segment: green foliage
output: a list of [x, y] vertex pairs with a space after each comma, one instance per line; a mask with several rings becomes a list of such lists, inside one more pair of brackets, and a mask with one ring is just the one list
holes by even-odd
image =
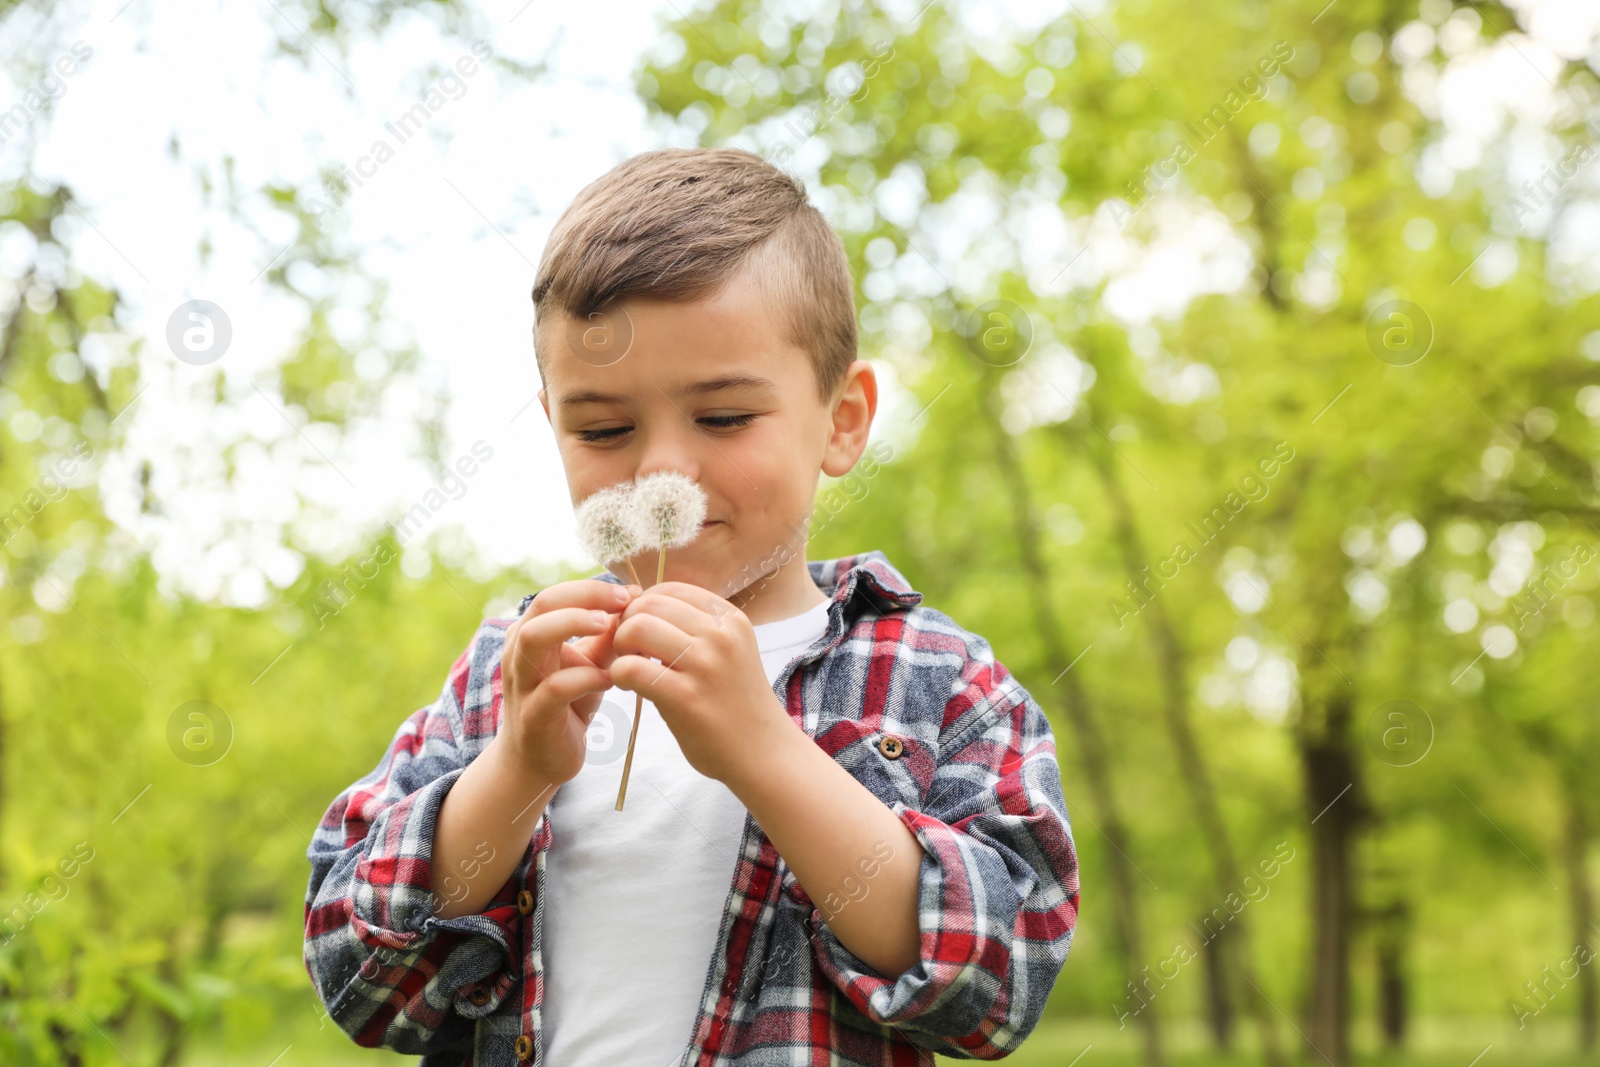
[[[1596, 548], [1600, 322], [1595, 295], [1548, 265], [1544, 239], [1511, 223], [1503, 143], [1445, 190], [1423, 188], [1415, 168], [1442, 128], [1406, 96], [1391, 40], [1418, 5], [1357, 0], [1216, 8], [1132, 0], [1088, 20], [1073, 9], [1006, 44], [937, 3], [908, 24], [868, 3], [810, 14], [754, 0], [719, 0], [665, 26], [660, 57], [632, 73], [646, 106], [708, 144], [740, 144], [817, 172], [810, 188], [840, 231], [856, 277], [863, 355], [893, 373], [925, 415], [895, 428], [895, 454], [812, 540], [813, 558], [882, 548], [938, 608], [980, 633], [1052, 715], [1084, 877], [1082, 924], [1045, 1024], [1015, 1062], [1069, 1062], [1091, 1040], [1107, 1063], [1132, 1054], [1131, 1035], [1109, 1032], [1126, 974], [1111, 931], [1113, 855], [1060, 696], [1065, 663], [1034, 622], [1044, 596], [1110, 749], [1154, 963], [1220, 902], [1163, 709], [1160, 615], [1183, 653], [1183, 693], [1237, 858], [1247, 872], [1285, 843], [1297, 851], [1248, 910], [1262, 985], [1291, 1016], [1305, 993], [1312, 872], [1303, 754], [1321, 743], [1355, 754], [1361, 777], [1355, 1015], [1373, 1017], [1382, 908], [1406, 904], [1405, 967], [1418, 1016], [1474, 1023], [1427, 1039], [1462, 1063], [1515, 1028], [1505, 1003], [1571, 949], [1570, 880], [1564, 841], [1573, 819], [1600, 826], [1588, 772], [1600, 755], [1590, 654], [1600, 562], [1570, 563]], [[0, 1064], [180, 1063], [197, 1041], [226, 1061], [264, 1063], [287, 1042], [343, 1063], [350, 1043], [325, 1024], [299, 959], [308, 834], [335, 793], [372, 766], [405, 715], [428, 702], [480, 621], [539, 584], [512, 573], [476, 582], [415, 545], [410, 578], [391, 557], [365, 578], [381, 539], [342, 560], [317, 559], [263, 611], [241, 611], [165, 593], [149, 560], [126, 553], [89, 479], [46, 480], [83, 446], [91, 469], [118, 444], [115, 418], [139, 393], [136, 359], [88, 367], [116, 331], [119, 297], [69, 267], [12, 280], [23, 297], [5, 319], [0, 365], [0, 501], [18, 517], [0, 564]], [[417, 369], [417, 353], [383, 331], [388, 296], [293, 188], [237, 189], [232, 171], [202, 184], [235, 212], [253, 194], [296, 221], [296, 238], [262, 275], [300, 311], [297, 340], [275, 369], [287, 418], [342, 430], [377, 413], [384, 385]], [[1112, 314], [1119, 259], [1198, 219], [1227, 232], [1243, 277], [1134, 326]], [[340, 51], [414, 7], [467, 34], [476, 16], [455, 4], [291, 5], [289, 19]], [[55, 235], [74, 222], [70, 191], [20, 181], [0, 191], [0, 224], [31, 233], [42, 262], [70, 262]], [[973, 311], [1006, 300], [1033, 339], [1016, 361], [975, 358]], [[1545, 1039], [1577, 1009], [1568, 994], [1514, 1039], [1522, 1062], [1558, 1062]], [[1206, 983], [1194, 966], [1160, 995], [1168, 1019], [1199, 1019]], [[331, 291], [363, 284], [360, 328], [336, 330]], [[1489, 286], [1474, 265], [1492, 241], [1515, 251], [1516, 269]], [[1245, 83], [1284, 41], [1281, 88], [1256, 100]], [[1505, 7], [1461, 6], [1491, 40], [1516, 23]], [[1032, 219], [1064, 219], [1078, 244], [1040, 250]], [[1432, 332], [1421, 359], [1382, 347], [1386, 329]], [[1037, 528], [1048, 587], [1038, 589], [1018, 529]], [[439, 458], [442, 411], [425, 413], [418, 447]], [[1178, 565], [1148, 586], [1128, 561], [1133, 541], [1153, 568]], [[1593, 93], [1594, 79], [1572, 65], [1558, 75], [1564, 90]], [[1219, 105], [1229, 118], [1202, 144], [1191, 130]], [[1003, 464], [1014, 455], [1028, 496], [1020, 510]], [[1398, 299], [1421, 310], [1399, 326], [1380, 307]], [[285, 34], [283, 50], [316, 63], [307, 41]], [[1362, 59], [1354, 42], [1368, 32], [1385, 47]], [[1422, 719], [1391, 719], [1397, 700], [1420, 709]]]
[[[1496, 170], [1506, 142], [1444, 193], [1422, 189], [1414, 170], [1442, 129], [1404, 94], [1391, 36], [1418, 13], [1411, 4], [1245, 4], [1226, 10], [1132, 1], [1090, 21], [1074, 10], [1008, 44], [979, 41], [944, 4], [907, 23], [867, 4], [804, 20], [756, 0], [724, 0], [668, 22], [665, 32], [683, 43], [635, 75], [654, 110], [686, 125], [705, 144], [740, 144], [782, 164], [804, 161], [813, 196], [840, 229], [858, 279], [864, 355], [888, 363], [928, 413], [891, 470], [813, 546], [818, 555], [881, 547], [905, 563], [934, 603], [985, 634], [1033, 692], [1047, 696], [1062, 666], [1040, 648], [990, 427], [1003, 420], [1024, 462], [1065, 627], [1116, 754], [1118, 793], [1133, 816], [1134, 862], [1153, 884], [1153, 949], [1162, 949], [1209, 899], [1208, 866], [1157, 710], [1163, 697], [1146, 614], [1121, 619], [1110, 600], [1135, 609], [1107, 499], [1086, 458], [1109, 450], [1152, 561], [1186, 538], [1199, 551], [1158, 593], [1191, 664], [1190, 697], [1236, 847], [1246, 863], [1283, 839], [1306, 844], [1297, 744], [1338, 743], [1362, 757], [1367, 822], [1358, 857], [1370, 874], [1360, 907], [1410, 900], [1413, 989], [1423, 1011], [1494, 1016], [1569, 940], [1558, 854], [1565, 810], [1593, 799], [1561, 785], [1594, 764], [1592, 695], [1574, 659], [1592, 640], [1594, 573], [1584, 570], [1525, 628], [1529, 589], [1506, 595], [1518, 543], [1539, 541], [1533, 574], [1594, 540], [1596, 437], [1579, 392], [1600, 382], [1596, 295], [1547, 270], [1543, 240], [1506, 224], [1510, 192]], [[1063, 272], [1075, 256], [1114, 259], [1118, 241], [1156, 242], [1174, 209], [1221, 213], [1254, 263], [1244, 285], [1194, 299], [1177, 315], [1130, 328], [1107, 313], [1108, 270], [1080, 283], [1035, 266], [1023, 212], [1040, 200], [1074, 220], [1110, 210], [1117, 229], [1057, 251]], [[1106, 848], [1073, 758], [1073, 732], [1058, 720], [1066, 793], [1079, 812], [1088, 930], [1052, 1000], [1057, 1010], [1098, 1014], [1117, 995], [1120, 962], [1093, 939], [1109, 920]], [[1281, 1004], [1304, 984], [1306, 860], [1252, 917], [1269, 986]], [[1034, 344], [1016, 365], [987, 371], [953, 328], [967, 310], [997, 298], [1017, 305]], [[1202, 549], [1189, 532], [1281, 441], [1296, 458]], [[950, 276], [948, 204], [983, 193], [998, 213], [972, 249], [991, 268]], [[1202, 144], [1193, 128], [1283, 42], [1283, 90], [1248, 99]], [[1419, 305], [1432, 346], [1418, 362], [1380, 349], [1390, 299]], [[1383, 746], [1385, 707], [1403, 698], [1424, 710], [1427, 752], [1416, 764]], [[1062, 412], [1028, 399], [1070, 386], [1060, 349], [1094, 368], [1094, 385]], [[1289, 668], [1295, 699], [1281, 710], [1249, 706], [1263, 664]], [[1514, 247], [1517, 269], [1487, 289], [1471, 268], [1491, 240]], [[1483, 894], [1519, 917], [1517, 937], [1464, 940], [1485, 922]], [[1506, 9], [1483, 4], [1459, 16], [1492, 39], [1516, 21]], [[1373, 1010], [1367, 944], [1356, 952], [1358, 1013]], [[1169, 997], [1178, 1014], [1199, 1011], [1204, 983], [1192, 978]], [[1482, 654], [1495, 625], [1518, 639], [1506, 659]], [[1581, 101], [1596, 82], [1576, 64], [1559, 76]], [[1183, 397], [1180, 376], [1199, 371], [1216, 389]], [[1185, 142], [1191, 150], [1171, 179], [1158, 168]], [[1366, 31], [1385, 47], [1362, 59], [1352, 41]], [[1229, 595], [1245, 579], [1270, 599]], [[888, 186], [916, 209], [895, 213]], [[1570, 150], [1586, 132], [1557, 128]], [[1419, 527], [1425, 544], [1394, 550]]]

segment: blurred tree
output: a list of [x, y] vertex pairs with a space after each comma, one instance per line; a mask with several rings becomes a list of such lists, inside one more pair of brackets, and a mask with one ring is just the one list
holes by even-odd
[[[1524, 447], [1519, 426], [1593, 386], [1600, 366], [1569, 356], [1598, 324], [1592, 279], [1563, 280], [1544, 268], [1544, 234], [1526, 233], [1504, 175], [1515, 131], [1503, 126], [1479, 167], [1440, 174], [1438, 72], [1457, 57], [1497, 46], [1520, 52], [1515, 11], [1492, 3], [1243, 4], [1225, 14], [1133, 0], [1091, 20], [1074, 11], [1034, 28], [974, 28], [971, 9], [934, 4], [906, 17], [878, 6], [820, 6], [808, 17], [754, 0], [722, 0], [669, 23], [662, 48], [635, 78], [651, 109], [703, 143], [744, 145], [801, 172], [841, 228], [861, 280], [863, 347], [891, 362], [932, 413], [923, 440], [951, 424], [943, 390], [958, 378], [928, 339], [1005, 306], [1007, 334], [978, 359], [1004, 366], [1007, 432], [1059, 424], [1052, 470], [1086, 462], [1110, 504], [1076, 566], [1100, 570], [1064, 580], [1076, 600], [1106, 580], [1107, 554], [1137, 588], [1118, 592], [1111, 627], [1082, 639], [1101, 653], [1069, 674], [1112, 694], [1128, 687], [1118, 670], [1149, 676], [1212, 859], [1212, 892], [1225, 889], [1230, 833], [1222, 804], [1208, 805], [1202, 742], [1185, 743], [1189, 659], [1210, 662], [1238, 637], [1288, 679], [1285, 723], [1296, 752], [1311, 870], [1303, 1015], [1309, 1051], [1341, 1065], [1350, 1061], [1351, 956], [1368, 907], [1362, 899], [1358, 844], [1386, 821], [1369, 779], [1361, 728], [1420, 663], [1482, 679], [1432, 613], [1399, 609], [1402, 592], [1421, 610], [1439, 577], [1419, 553], [1454, 515], [1507, 519], [1594, 515], [1594, 441], [1546, 433]], [[1579, 63], [1550, 73], [1553, 127], [1579, 148], [1596, 81]], [[1160, 579], [1146, 580], [1136, 516], [1146, 512], [1183, 531], [1181, 552], [1151, 551]], [[1194, 291], [1172, 302], [1146, 264], [1187, 254]], [[1128, 615], [1146, 614], [1158, 668], [1146, 675], [1121, 633]], [[939, 480], [957, 491], [991, 460], [978, 449], [946, 455]], [[948, 504], [919, 542], [949, 542], [942, 556], [974, 536]], [[1395, 1013], [1404, 924], [1389, 924], [1378, 936]], [[1209, 604], [1216, 591], [1183, 570], [1220, 553], [1225, 612]], [[1399, 664], [1387, 648], [1407, 627], [1426, 628], [1421, 653]], [[1272, 1004], [1265, 987], [1243, 972], [1269, 1048]], [[1149, 477], [1119, 489], [1108, 448]], [[1145, 753], [1121, 749], [1108, 739], [1108, 780]], [[1024, 509], [1039, 514], [1074, 500], [1064, 484]], [[1486, 615], [1479, 638], [1502, 659], [1503, 625]], [[1099, 814], [1114, 811], [1114, 792], [1087, 775]], [[1209, 253], [1173, 249], [1221, 227]], [[1122, 861], [1110, 857], [1111, 893], [1126, 899]], [[1002, 450], [995, 462], [1003, 484], [1017, 484]], [[1244, 283], [1215, 281], [1245, 259]], [[1064, 582], [1024, 562], [1034, 584]], [[1023, 641], [1013, 625], [991, 639]]]
[[[1409, 1032], [1407, 1012], [1512, 1014], [1531, 1028], [1575, 1016], [1580, 1048], [1596, 1041], [1595, 968], [1549, 977], [1593, 939], [1593, 647], [1600, 344], [1592, 255], [1571, 242], [1594, 191], [1590, 173], [1524, 172], [1533, 143], [1555, 161], [1584, 161], [1600, 86], [1578, 60], [1548, 65], [1506, 6], [1440, 1], [1240, 4], [1223, 11], [1138, 0], [1007, 27], [967, 3], [905, 10], [724, 0], [672, 20], [634, 80], [663, 139], [745, 145], [801, 172], [843, 235], [859, 285], [862, 345], [916, 402], [870, 492], [817, 536], [816, 555], [883, 547], [944, 610], [985, 635], [1055, 718], [1084, 877], [1084, 921], [1050, 1011], [1133, 1022], [1147, 1063], [1163, 1060], [1168, 1021], [1209, 1009], [1221, 1044], [1233, 1004], [1250, 1011], [1269, 1062], [1283, 991], [1298, 986], [1311, 1056], [1349, 1063], [1351, 1019], [1366, 991], [1392, 1044]], [[170, 596], [150, 562], [105, 515], [102, 463], [122, 455], [157, 353], [129, 338], [125, 296], [75, 270], [71, 249], [94, 207], [23, 173], [0, 181], [0, 483], [7, 512], [0, 661], [0, 1063], [98, 1063], [101, 1040], [178, 1063], [202, 1032], [258, 1043], [289, 1015], [318, 1016], [298, 955], [304, 836], [333, 791], [367, 770], [403, 712], [426, 702], [484, 611], [517, 601], [520, 577], [463, 578], [420, 545], [408, 575], [386, 568], [317, 610], [350, 571], [284, 535], [305, 570], [260, 613]], [[365, 276], [359, 250], [292, 186], [247, 189], [227, 164], [198, 174], [204, 200], [246, 223], [261, 206], [295, 221], [290, 247], [263, 246], [264, 282], [305, 310], [303, 330], [265, 383], [292, 420], [351, 432], [416, 366], [417, 352], [387, 340], [382, 286], [360, 311], [383, 375], [363, 377], [330, 325], [338, 304], [297, 283], [309, 265], [345, 281]], [[1549, 80], [1548, 122], [1501, 114], [1479, 161], [1466, 167], [1437, 100], [1443, 75], [1496, 47]], [[311, 67], [419, 11], [465, 39], [486, 21], [470, 6], [302, 2], [272, 23], [282, 52]], [[26, 80], [71, 22], [48, 5], [0, 3], [0, 18], [27, 47], [7, 64]], [[167, 736], [175, 711], [200, 698], [216, 706], [200, 737], [235, 731], [231, 755], [198, 767]], [[162, 457], [135, 457], [142, 509], [171, 509]], [[425, 413], [418, 447], [440, 463], [442, 406]], [[188, 379], [227, 407], [226, 375], [213, 367]], [[1264, 905], [1272, 888], [1309, 900], [1299, 917]], [[1202, 957], [1219, 965], [1204, 990], [1182, 972]], [[29, 153], [48, 112], [16, 143]], [[1351, 967], [1364, 944], [1377, 966]]]
[[[228, 1019], [258, 1039], [272, 1029], [271, 1003], [314, 1003], [298, 955], [306, 837], [335, 780], [347, 782], [370, 767], [322, 764], [303, 742], [314, 731], [358, 731], [347, 749], [313, 747], [324, 755], [381, 752], [401, 714], [429, 699], [491, 597], [487, 586], [437, 572], [426, 585], [382, 573], [327, 630], [308, 632], [320, 583], [343, 570], [340, 561], [320, 561], [287, 523], [279, 539], [305, 562], [300, 578], [264, 613], [240, 611], [165, 593], [143, 548], [108, 518], [100, 490], [108, 462], [128, 458], [128, 431], [144, 391], [167, 378], [151, 365], [175, 357], [130, 335], [128, 298], [76, 267], [74, 248], [95, 213], [69, 186], [34, 177], [34, 155], [50, 126], [56, 97], [32, 91], [6, 114], [7, 170], [0, 191], [0, 524], [7, 553], [0, 567], [6, 629], [0, 636], [0, 1063], [23, 1065], [98, 1063], [96, 1048], [150, 1049], [151, 1062], [177, 1064], [195, 1035]], [[297, 428], [318, 421], [346, 433], [382, 413], [384, 393], [417, 371], [419, 352], [391, 340], [382, 285], [362, 308], [343, 308], [341, 285], [314, 292], [301, 286], [306, 264], [346, 280], [365, 273], [358, 254], [295, 187], [241, 188], [229, 158], [217, 175], [196, 163], [201, 198], [262, 239], [263, 283], [303, 311], [303, 327], [265, 385]], [[457, 3], [310, 4], [298, 32], [291, 17], [272, 22], [282, 48], [308, 63], [318, 41], [342, 47], [382, 32], [407, 8], [471, 35], [482, 19]], [[43, 3], [0, 3], [8, 79], [17, 87], [36, 86], [79, 27], [76, 12]], [[326, 717], [328, 687], [365, 658], [371, 714]], [[182, 367], [187, 381], [225, 408], [238, 400], [226, 366]], [[170, 506], [151, 471], [163, 458], [136, 458], [140, 514], [162, 514]], [[287, 248], [269, 244], [259, 225], [263, 211], [289, 216], [297, 235]], [[424, 455], [440, 465], [442, 407], [421, 415]], [[236, 418], [239, 435], [222, 448], [230, 483], [243, 449], [259, 448]], [[354, 374], [357, 347], [382, 358], [383, 374]], [[212, 234], [195, 235], [199, 262], [210, 262]], [[513, 593], [508, 575], [492, 578], [499, 601]], [[393, 614], [413, 620], [400, 635], [388, 632]], [[276, 690], [273, 703], [250, 715], [252, 704]], [[337, 334], [331, 324], [336, 311], [352, 311]], [[437, 551], [418, 540], [413, 555]]]

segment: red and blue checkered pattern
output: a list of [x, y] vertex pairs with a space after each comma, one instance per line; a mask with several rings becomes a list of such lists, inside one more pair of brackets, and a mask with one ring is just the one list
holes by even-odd
[[[880, 551], [806, 564], [819, 588], [831, 598], [825, 634], [777, 677], [773, 689], [809, 736], [894, 811], [923, 846], [919, 889], [920, 960], [901, 975], [881, 975], [845, 948], [760, 828], [749, 817], [696, 1019], [678, 1067], [932, 1067], [933, 1055], [994, 1060], [1014, 1050], [1034, 1027], [1069, 951], [1078, 911], [1078, 868], [1051, 727], [1036, 701], [993, 656], [989, 644], [922, 601]], [[422, 1055], [421, 1067], [542, 1067], [541, 1024], [544, 978], [540, 947], [545, 859], [553, 828], [544, 814], [519, 865], [481, 914], [441, 920], [432, 915], [431, 843], [444, 794], [498, 730], [501, 702], [500, 663], [509, 619], [486, 618], [454, 665], [437, 700], [404, 720], [378, 766], [334, 799], [307, 850], [312, 869], [306, 900], [305, 965], [330, 1017], [360, 1045]], [[892, 760], [878, 749], [886, 734], [899, 739], [904, 749]], [[618, 1025], [660, 1026], [661, 1020], [634, 1019], [618, 1004]], [[530, 915], [516, 906], [524, 889], [533, 895]], [[641, 909], [639, 937], [649, 937], [648, 913]]]

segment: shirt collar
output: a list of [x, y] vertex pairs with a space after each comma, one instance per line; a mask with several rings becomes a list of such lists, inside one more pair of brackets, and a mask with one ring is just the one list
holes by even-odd
[[878, 549], [859, 554], [828, 560], [808, 561], [807, 567], [817, 587], [833, 601], [849, 605], [858, 592], [870, 609], [880, 613], [918, 605], [923, 598]]

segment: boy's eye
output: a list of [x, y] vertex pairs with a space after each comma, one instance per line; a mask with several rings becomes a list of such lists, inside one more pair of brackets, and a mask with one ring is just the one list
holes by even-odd
[[728, 429], [746, 426], [758, 416], [752, 413], [745, 414], [720, 416], [709, 416], [698, 420], [703, 423], [719, 429]]
[[614, 437], [627, 432], [631, 428], [625, 427], [615, 427], [596, 430], [578, 430], [575, 435], [585, 442], [598, 442], [612, 439]]
[[[739, 415], [705, 416], [698, 420], [701, 424], [714, 429], [733, 429], [748, 425], [758, 417], [754, 412]], [[612, 440], [631, 431], [632, 427], [622, 426], [590, 430], [580, 430], [575, 432], [580, 440], [594, 443]]]

